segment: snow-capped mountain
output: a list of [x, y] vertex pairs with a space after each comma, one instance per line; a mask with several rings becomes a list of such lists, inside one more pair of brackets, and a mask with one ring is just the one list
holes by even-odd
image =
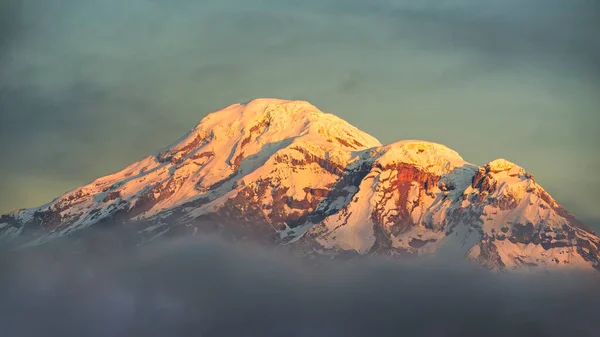
[[68, 235], [87, 233], [87, 229], [108, 226], [126, 228], [136, 244], [142, 244], [164, 237], [217, 232], [231, 240], [251, 239], [266, 243], [288, 245], [303, 254], [381, 254], [385, 255], [432, 254], [462, 257], [492, 269], [512, 269], [522, 267], [571, 267], [600, 269], [600, 239], [564, 209], [521, 167], [500, 158], [480, 167], [467, 162], [456, 152], [442, 145], [423, 141], [402, 141], [384, 146], [376, 139], [337, 117], [320, 111], [308, 102], [258, 98], [246, 104], [236, 104], [208, 115], [193, 129], [166, 149], [145, 158], [120, 171], [69, 192], [42, 207], [20, 210], [0, 217], [0, 238], [29, 246], [41, 244]]

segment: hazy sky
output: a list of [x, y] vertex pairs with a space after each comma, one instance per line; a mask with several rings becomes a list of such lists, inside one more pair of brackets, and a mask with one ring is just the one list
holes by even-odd
[[419, 0], [206, 0], [1, 0], [0, 13], [0, 212], [41, 204], [66, 191], [114, 171], [173, 142], [209, 112], [257, 97], [306, 99], [324, 111], [334, 113], [386, 143], [402, 139], [423, 139], [443, 143], [458, 151], [467, 160], [480, 165], [500, 157], [516, 162], [534, 174], [538, 182], [578, 217], [600, 230], [600, 157], [597, 152], [600, 105], [600, 6], [598, 0]]

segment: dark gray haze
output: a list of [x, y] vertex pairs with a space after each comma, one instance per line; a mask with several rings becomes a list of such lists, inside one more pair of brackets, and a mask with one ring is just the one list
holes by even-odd
[[458, 151], [466, 160], [481, 165], [500, 156], [526, 168], [560, 203], [589, 225], [600, 230], [598, 132], [600, 104], [600, 2], [596, 0], [439, 0], [421, 1], [399, 0], [169, 0], [1, 0], [0, 5], [0, 141], [0, 212], [44, 204], [63, 192], [120, 169], [176, 140], [209, 112], [257, 97], [306, 99], [324, 111], [334, 113], [386, 143], [404, 139], [422, 139], [443, 143]]
[[0, 329], [5, 336], [87, 337], [128, 336], [313, 336], [317, 337], [356, 336], [454, 336], [458, 337], [479, 336], [597, 336], [600, 328], [597, 311], [600, 306], [600, 280], [598, 276], [571, 272], [562, 274], [492, 274], [466, 266], [439, 260], [415, 260], [393, 261], [378, 257], [347, 261], [300, 260], [281, 250], [268, 250], [244, 244], [231, 245], [211, 238], [164, 242], [136, 250], [104, 249], [75, 254], [65, 246], [2, 255], [0, 267]]

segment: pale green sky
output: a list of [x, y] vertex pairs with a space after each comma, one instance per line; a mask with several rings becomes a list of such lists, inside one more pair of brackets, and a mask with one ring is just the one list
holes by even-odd
[[600, 74], [599, 3], [585, 0], [507, 0], [410, 1], [406, 0], [305, 0], [301, 1], [219, 0], [197, 1], [187, 0], [9, 0], [0, 6], [0, 155], [0, 212], [43, 204], [67, 190], [117, 170], [177, 139], [210, 111], [258, 97], [306, 99], [324, 111], [334, 113], [386, 143], [402, 139], [423, 139], [443, 143], [458, 151], [467, 160], [480, 165], [501, 156], [524, 167], [569, 210], [593, 227], [600, 229], [600, 159], [597, 152], [600, 105]]

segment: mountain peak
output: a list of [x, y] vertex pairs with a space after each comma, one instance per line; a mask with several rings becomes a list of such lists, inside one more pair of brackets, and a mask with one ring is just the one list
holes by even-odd
[[270, 98], [258, 98], [242, 103], [238, 103], [230, 105], [222, 109], [209, 114], [200, 123], [213, 119], [218, 119], [221, 121], [226, 121], [231, 118], [236, 118], [242, 121], [251, 120], [259, 116], [265, 115], [274, 120], [288, 120], [295, 117], [301, 119], [306, 119], [313, 120], [317, 119], [325, 114], [309, 102], [301, 100], [289, 100]]
[[441, 144], [419, 140], [405, 140], [382, 146], [378, 140], [336, 116], [321, 111], [308, 102], [264, 98], [233, 105], [209, 114], [185, 135], [170, 146], [122, 170], [67, 193], [45, 205], [0, 216], [0, 238], [21, 238], [31, 246], [105, 224], [120, 225], [132, 234], [137, 244], [146, 244], [160, 237], [195, 234], [202, 232], [219, 233], [233, 240], [257, 239], [263, 242], [293, 245], [304, 254], [380, 254], [393, 255], [438, 253], [466, 258], [493, 269], [526, 268], [533, 266], [575, 266], [600, 269], [600, 239], [565, 210], [520, 167], [503, 159], [497, 159], [481, 167], [468, 163], [455, 151]]
[[402, 140], [383, 147], [384, 154], [377, 161], [383, 166], [396, 163], [402, 163], [415, 165], [429, 172], [441, 175], [450, 171], [455, 168], [467, 165], [474, 166], [468, 163], [455, 151], [442, 144], [420, 140]]
[[483, 168], [489, 172], [496, 174], [509, 176], [514, 177], [522, 177], [524, 176], [533, 180], [533, 176], [520, 166], [503, 158], [499, 158], [492, 161], [484, 165]]
[[334, 115], [324, 113], [311, 104], [305, 101], [298, 101], [264, 98], [253, 100], [243, 104], [235, 104], [218, 111], [209, 114], [199, 122], [196, 127], [185, 136], [160, 153], [158, 157], [180, 160], [201, 147], [206, 151], [223, 153], [230, 152], [230, 159], [242, 158], [260, 152], [267, 143], [277, 147], [292, 142], [317, 144], [326, 148], [332, 148], [339, 147], [352, 150], [360, 150], [373, 147], [381, 146], [381, 142]]
[[286, 127], [302, 125], [307, 126], [312, 123], [328, 123], [332, 126], [338, 125], [346, 127], [350, 126], [347, 122], [334, 115], [325, 113], [320, 110], [309, 102], [301, 100], [288, 100], [269, 98], [258, 98], [247, 102], [234, 104], [220, 110], [208, 114], [196, 127], [205, 129], [212, 126], [214, 121], [220, 124], [228, 124], [234, 127], [238, 127], [242, 129], [246, 126], [258, 120], [267, 122], [278, 130]]
[[516, 167], [516, 168], [520, 168], [519, 166], [514, 163], [502, 158], [501, 158], [493, 160], [485, 165], [487, 167], [491, 170], [489, 171], [495, 172], [508, 171]]

